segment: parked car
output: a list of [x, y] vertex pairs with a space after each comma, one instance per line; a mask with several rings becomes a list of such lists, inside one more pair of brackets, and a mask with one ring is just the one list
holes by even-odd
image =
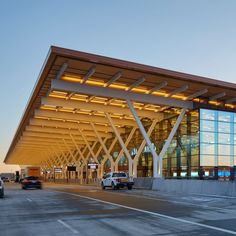
[[130, 190], [131, 190], [134, 184], [133, 178], [128, 176], [125, 172], [108, 172], [103, 178], [101, 183], [102, 189], [105, 189], [107, 187], [112, 187], [113, 190], [126, 187]]
[[0, 176], [0, 198], [3, 198], [4, 196], [4, 183], [1, 178]]
[[1, 178], [3, 182], [10, 182], [10, 179], [7, 177], [2, 176]]
[[22, 186], [22, 189], [34, 188], [38, 189], [42, 189], [42, 183], [39, 179], [38, 177], [34, 176], [27, 176], [29, 177], [25, 177], [21, 182]]

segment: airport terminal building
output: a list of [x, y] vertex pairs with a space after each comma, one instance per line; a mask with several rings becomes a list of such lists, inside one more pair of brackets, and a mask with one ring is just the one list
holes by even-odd
[[88, 178], [101, 178], [107, 171], [125, 171], [135, 177], [189, 178], [234, 180], [236, 161], [236, 84], [178, 72], [82, 52], [52, 46], [50, 49], [8, 152], [5, 159], [5, 164], [12, 164], [41, 166], [45, 177], [62, 178], [68, 178], [68, 169], [71, 178], [83, 179]]

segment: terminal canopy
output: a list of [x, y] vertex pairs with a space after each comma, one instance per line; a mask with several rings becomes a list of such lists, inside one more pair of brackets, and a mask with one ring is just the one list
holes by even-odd
[[72, 153], [76, 150], [82, 150], [86, 147], [91, 147], [98, 139], [101, 143], [110, 138], [116, 138], [127, 155], [129, 155], [120, 137], [128, 129], [141, 128], [139, 122], [147, 118], [158, 122], [171, 112], [181, 114], [182, 108], [186, 111], [197, 109], [200, 107], [225, 109], [235, 111], [236, 94], [236, 85], [220, 81], [135, 63], [52, 46], [50, 49], [15, 135], [5, 159], [5, 163], [9, 164], [32, 165], [42, 165], [49, 159], [62, 153]]

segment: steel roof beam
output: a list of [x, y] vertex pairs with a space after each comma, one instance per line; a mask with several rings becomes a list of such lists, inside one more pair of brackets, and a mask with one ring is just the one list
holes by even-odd
[[[58, 143], [60, 144], [64, 144], [61, 142], [59, 143], [58, 141], [54, 142], [56, 141], [53, 141], [49, 142], [51, 141], [35, 140], [30, 139], [26, 140], [23, 139], [19, 141], [18, 144], [25, 144], [40, 145], [44, 145], [44, 144], [48, 146], [53, 146]], [[84, 144], [84, 142], [77, 142], [79, 146], [80, 145], [83, 146]], [[68, 144], [72, 146], [73, 146], [73, 143]]]
[[147, 94], [151, 94], [157, 91], [158, 91], [163, 88], [167, 86], [168, 83], [165, 81], [162, 82], [148, 91]]
[[[80, 109], [85, 109], [93, 111], [98, 111], [106, 113], [119, 113], [125, 115], [132, 115], [129, 108], [118, 107], [113, 105], [106, 106], [102, 104], [94, 103], [88, 103], [79, 101], [75, 101], [71, 100], [69, 101], [64, 99], [56, 98], [44, 97], [40, 100], [42, 105], [59, 106], [71, 108]], [[161, 120], [163, 118], [163, 114], [157, 113], [153, 111], [139, 110], [137, 110], [138, 115], [141, 117], [157, 118], [158, 116]]]
[[174, 90], [167, 95], [167, 97], [171, 97], [172, 96], [180, 93], [185, 91], [189, 88], [188, 85], [183, 85], [185, 86], [182, 86]]
[[[28, 131], [23, 133], [23, 137], [42, 137], [56, 139], [60, 139], [64, 138], [66, 139], [70, 139], [69, 134], [65, 134], [63, 135], [57, 134], [43, 133]], [[96, 138], [89, 136], [88, 135], [88, 139], [91, 141], [96, 141]], [[76, 136], [75, 135], [77, 141], [78, 140], [83, 140], [80, 137]]]
[[185, 101], [167, 97], [163, 97], [154, 95], [139, 93], [134, 92], [130, 91], [126, 91], [112, 88], [107, 88], [101, 87], [85, 84], [81, 84], [75, 83], [59, 80], [52, 80], [51, 85], [51, 89], [56, 90], [76, 93], [77, 92], [84, 94], [94, 95], [99, 96], [104, 96], [113, 98], [122, 99], [122, 100], [127, 99], [138, 102], [154, 104], [161, 105], [171, 105], [175, 107], [179, 107], [183, 108], [192, 109], [193, 107], [193, 102], [189, 101]]
[[[35, 116], [38, 117], [53, 118], [65, 120], [73, 120], [79, 122], [79, 121], [84, 122], [88, 122], [99, 123], [108, 124], [108, 122], [106, 118], [101, 116], [90, 115], [80, 114], [76, 114], [63, 112], [59, 112], [47, 110], [35, 110]], [[113, 120], [116, 125], [125, 126], [137, 126], [136, 122], [133, 120], [128, 120], [116, 118], [113, 118]]]
[[64, 62], [62, 66], [60, 68], [55, 78], [57, 80], [59, 80], [64, 73], [68, 66], [68, 62]]
[[211, 101], [216, 100], [225, 96], [226, 96], [226, 93], [225, 92], [221, 92], [221, 93], [216, 94], [210, 97], [209, 96], [209, 101]]
[[198, 97], [204, 94], [208, 93], [208, 89], [205, 89], [198, 91], [190, 95], [186, 98], [186, 100], [190, 100]]
[[[72, 122], [64, 121], [66, 122], [60, 121], [49, 120], [43, 119], [37, 119], [33, 118], [31, 119], [29, 124], [33, 126], [45, 127], [60, 128], [75, 129], [77, 130], [77, 122]], [[105, 132], [112, 132], [112, 131], [111, 127], [103, 125], [96, 124], [98, 131]], [[88, 124], [86, 124], [80, 123], [80, 127], [85, 130], [92, 130], [92, 127]], [[118, 128], [118, 129], [120, 133], [124, 133], [126, 129], [122, 128]]]
[[229, 99], [224, 102], [227, 104], [228, 104], [236, 102], [236, 97]]
[[[78, 131], [74, 130], [65, 129], [59, 128], [55, 128], [41, 127], [31, 126], [27, 126], [25, 130], [27, 131], [31, 131], [35, 132], [44, 133], [61, 134], [70, 134], [70, 133], [75, 135], [79, 135], [80, 133]], [[87, 136], [96, 136], [93, 131], [84, 131], [83, 129], [83, 133]], [[111, 134], [108, 134], [104, 132], [99, 131], [100, 135], [104, 137], [111, 137]]]
[[112, 77], [108, 82], [104, 84], [104, 87], [108, 87], [113, 83], [119, 79], [122, 75], [122, 74], [120, 71], [118, 72], [112, 76]]
[[95, 72], [96, 70], [96, 66], [92, 66], [83, 78], [83, 81], [82, 79], [81, 83], [85, 83]]
[[143, 76], [141, 77], [136, 81], [128, 87], [127, 91], [131, 91], [132, 89], [137, 87], [145, 81], [145, 77]]

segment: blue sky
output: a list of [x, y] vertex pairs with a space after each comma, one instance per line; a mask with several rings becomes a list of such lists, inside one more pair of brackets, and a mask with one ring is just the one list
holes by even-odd
[[92, 53], [123, 59], [204, 76], [236, 83], [236, 69], [235, 65], [236, 59], [236, 1], [232, 0], [223, 1], [219, 0], [109, 0], [42, 0], [38, 1], [24, 0], [1, 0], [0, 5], [0, 52], [1, 84], [0, 103], [1, 107], [0, 120], [0, 172], [6, 170], [14, 170], [13, 166], [6, 168], [1, 163], [4, 158], [19, 122], [44, 60], [51, 45], [59, 46]]

